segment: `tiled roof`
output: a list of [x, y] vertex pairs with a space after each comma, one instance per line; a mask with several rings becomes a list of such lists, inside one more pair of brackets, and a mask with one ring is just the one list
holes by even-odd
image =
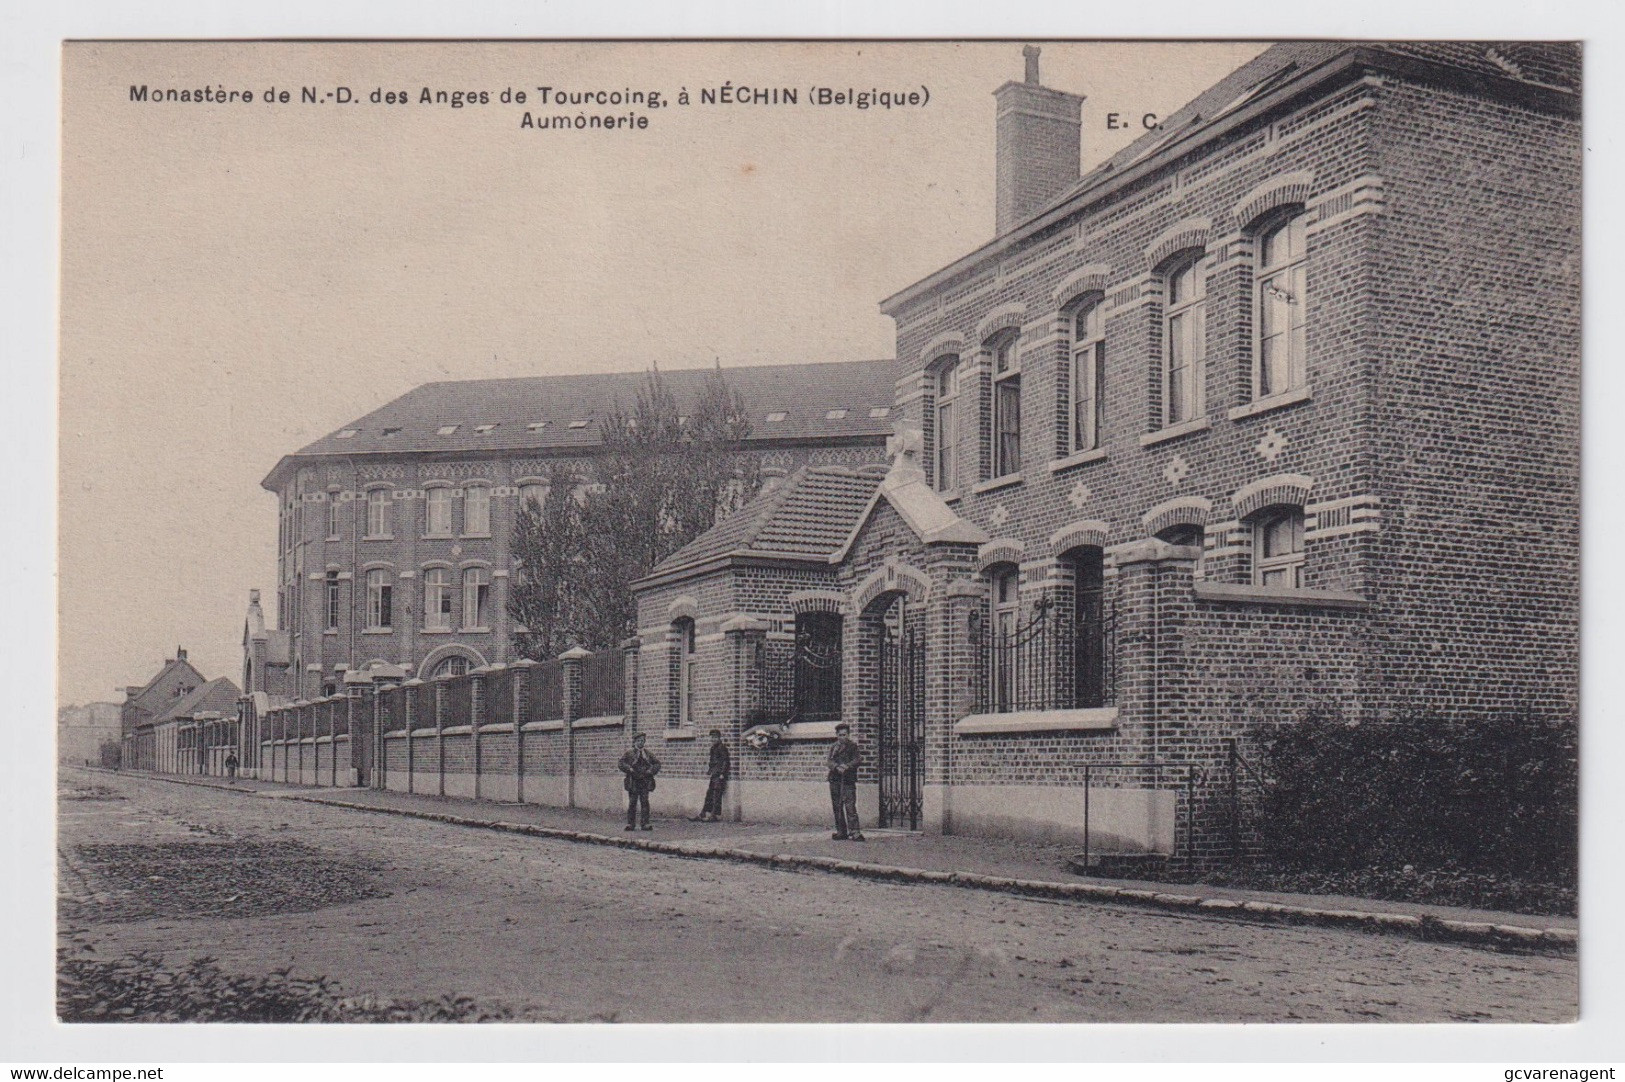
[[[277, 476], [290, 459], [310, 456], [433, 452], [486, 452], [589, 448], [600, 444], [598, 419], [619, 409], [631, 411], [648, 372], [621, 372], [427, 383], [312, 443], [282, 461], [266, 482]], [[891, 433], [895, 373], [891, 360], [724, 368], [727, 383], [742, 396], [749, 412], [752, 441], [859, 438], [879, 441]], [[711, 369], [690, 369], [661, 372], [681, 410], [692, 408]]]
[[234, 714], [240, 691], [229, 678], [221, 677], [207, 682], [181, 698], [154, 719], [154, 724], [176, 719], [190, 719], [200, 713], [211, 712], [227, 715]]
[[827, 560], [839, 551], [869, 505], [882, 480], [881, 474], [834, 467], [803, 467], [772, 491], [758, 496], [734, 514], [657, 565], [650, 575], [665, 574], [726, 556], [794, 556], [816, 561]]
[[199, 671], [184, 658], [168, 659], [148, 682], [133, 696], [128, 701], [140, 709], [150, 709], [160, 712], [165, 702], [160, 698], [152, 702], [147, 701], [157, 695], [157, 687], [167, 674], [182, 668], [201, 683], [204, 679]]
[[1516, 81], [1578, 91], [1579, 55], [1572, 43], [1551, 42], [1522, 43], [1490, 42], [1340, 42], [1288, 41], [1274, 45], [1162, 120], [1159, 129], [1140, 137], [1083, 176], [1079, 182], [1043, 209], [1047, 210], [1064, 203], [1154, 152], [1162, 142], [1171, 142], [1230, 113], [1292, 78], [1358, 46], [1399, 57], [1448, 65], [1476, 75], [1509, 78]]

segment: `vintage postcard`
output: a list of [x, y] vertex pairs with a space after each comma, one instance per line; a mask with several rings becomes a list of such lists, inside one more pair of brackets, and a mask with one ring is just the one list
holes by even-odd
[[774, 42], [71, 41], [62, 47], [58, 1018], [65, 1022], [1052, 1023], [1565, 1023], [1577, 1019], [1582, 47], [1569, 41], [1015, 41]]

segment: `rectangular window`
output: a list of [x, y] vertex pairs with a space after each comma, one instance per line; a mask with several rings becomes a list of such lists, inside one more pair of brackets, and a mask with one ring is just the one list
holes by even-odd
[[1104, 355], [1105, 347], [1103, 332], [1103, 303], [1095, 303], [1076, 319], [1072, 360], [1071, 383], [1073, 399], [1071, 415], [1070, 451], [1074, 453], [1094, 449], [1099, 446], [1103, 424]]
[[392, 585], [389, 578], [389, 572], [384, 569], [373, 569], [367, 573], [367, 622], [369, 630], [389, 630], [392, 626]]
[[488, 535], [490, 531], [490, 489], [483, 485], [471, 485], [464, 489], [464, 533], [468, 535]]
[[336, 630], [340, 626], [341, 608], [341, 586], [337, 571], [327, 571], [325, 578], [325, 628], [329, 630]]
[[1170, 426], [1195, 419], [1205, 412], [1204, 373], [1206, 331], [1205, 324], [1206, 264], [1199, 258], [1168, 275], [1164, 351], [1164, 426]]
[[489, 599], [490, 587], [489, 572], [483, 568], [466, 568], [463, 575], [463, 617], [462, 624], [465, 629], [484, 629], [489, 627]]
[[1019, 472], [1021, 464], [1020, 376], [1006, 376], [995, 385], [995, 452], [994, 477], [1003, 476]]
[[440, 537], [452, 535], [452, 490], [446, 487], [428, 488], [426, 495], [426, 518], [425, 533], [429, 536]]
[[1303, 535], [1304, 525], [1302, 512], [1294, 507], [1259, 521], [1255, 527], [1255, 551], [1254, 570], [1255, 582], [1260, 585], [1300, 588], [1303, 559]]
[[367, 536], [373, 538], [388, 538], [391, 532], [390, 511], [390, 492], [385, 489], [372, 489], [367, 492], [367, 521], [366, 528]]
[[1257, 335], [1256, 397], [1264, 398], [1306, 385], [1305, 216], [1299, 214], [1271, 228], [1259, 238], [1255, 304]]
[[958, 408], [958, 358], [950, 358], [939, 363], [934, 379], [936, 394], [934, 425], [935, 455], [935, 484], [938, 491], [949, 492], [958, 488], [957, 465], [959, 454]]
[[328, 493], [329, 509], [328, 538], [335, 539], [341, 537], [342, 520], [338, 493]]
[[449, 571], [445, 568], [431, 568], [424, 573], [424, 627], [429, 630], [451, 630], [453, 603]]

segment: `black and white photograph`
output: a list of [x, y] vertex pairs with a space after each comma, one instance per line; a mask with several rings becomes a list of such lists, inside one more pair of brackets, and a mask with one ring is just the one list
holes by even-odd
[[61, 44], [54, 1018], [69, 1027], [187, 1024], [377, 1024], [1143, 1023], [1564, 1025], [1580, 1021], [1582, 44], [1573, 40], [1096, 40], [1034, 36], [951, 40], [68, 40]]

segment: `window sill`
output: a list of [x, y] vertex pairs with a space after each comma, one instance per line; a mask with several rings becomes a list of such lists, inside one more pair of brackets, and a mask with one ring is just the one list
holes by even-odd
[[437, 635], [448, 635], [453, 634], [453, 629], [449, 628], [424, 628], [420, 630], [422, 634]]
[[371, 628], [363, 629], [361, 634], [365, 635], [380, 636], [394, 635], [394, 628], [384, 627], [382, 628]]
[[344, 539], [339, 535], [333, 535], [329, 534], [325, 539], [329, 543], [342, 541]]
[[465, 533], [461, 535], [463, 539], [489, 539], [493, 536], [489, 531], [477, 533]]
[[839, 721], [831, 720], [829, 721], [810, 721], [789, 723], [782, 728], [779, 738], [784, 741], [811, 741], [834, 740], [837, 736], [835, 728]]
[[1139, 442], [1142, 447], [1147, 447], [1209, 429], [1210, 423], [1207, 417], [1203, 416], [1139, 436]]
[[1021, 484], [1024, 479], [1020, 471], [983, 481], [973, 485], [970, 491], [974, 494], [981, 494]]
[[452, 541], [457, 540], [456, 534], [448, 533], [435, 533], [433, 534], [425, 534], [421, 535], [420, 539], [425, 541], [436, 540], [445, 540]]
[[1356, 593], [1270, 586], [1196, 582], [1193, 586], [1194, 594], [1199, 600], [1242, 604], [1275, 605], [1308, 608], [1363, 610], [1369, 606], [1367, 600]]
[[370, 534], [362, 536], [361, 540], [366, 541], [391, 541], [395, 539], [392, 534], [379, 534], [375, 535]]
[[1239, 420], [1291, 405], [1311, 400], [1311, 392], [1309, 386], [1306, 385], [1264, 398], [1230, 409], [1227, 415], [1231, 421]]
[[571, 728], [577, 729], [590, 728], [605, 728], [618, 727], [624, 725], [624, 715], [603, 715], [577, 719], [571, 723]]
[[696, 730], [692, 728], [671, 728], [661, 731], [662, 739], [668, 741], [696, 740]]
[[956, 735], [968, 735], [1050, 731], [1115, 730], [1118, 717], [1118, 710], [1115, 706], [1100, 708], [1029, 711], [967, 715], [954, 725]]
[[336, 628], [330, 627], [323, 630], [323, 636], [337, 636], [340, 631]]
[[1091, 449], [1074, 453], [1066, 457], [1050, 462], [1047, 468], [1050, 473], [1055, 473], [1091, 462], [1100, 461], [1106, 459], [1106, 450], [1101, 447]]

